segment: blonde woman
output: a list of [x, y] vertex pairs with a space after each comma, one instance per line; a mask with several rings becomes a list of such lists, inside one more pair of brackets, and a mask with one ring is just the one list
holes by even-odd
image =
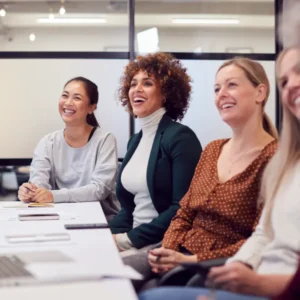
[[[212, 268], [208, 276], [208, 284], [232, 292], [251, 295], [250, 298], [221, 292], [217, 299], [259, 299], [253, 296], [272, 298], [282, 294], [278, 299], [299, 299], [299, 270], [293, 280], [292, 279], [298, 267], [300, 248], [300, 203], [299, 199], [300, 191], [300, 48], [290, 48], [282, 52], [278, 58], [276, 66], [276, 71], [284, 109], [282, 132], [280, 144], [278, 151], [267, 168], [264, 176], [262, 198], [266, 203], [262, 217], [254, 233], [234, 256], [229, 260], [225, 266]], [[208, 291], [204, 289], [158, 289], [140, 296], [141, 300], [180, 299], [195, 299], [198, 294], [206, 295]]]

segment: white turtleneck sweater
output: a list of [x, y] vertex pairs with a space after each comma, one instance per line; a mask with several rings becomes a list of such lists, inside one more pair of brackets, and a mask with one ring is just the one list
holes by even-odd
[[[145, 223], [148, 223], [158, 216], [158, 213], [154, 206], [149, 193], [147, 182], [147, 173], [148, 163], [153, 143], [159, 123], [166, 112], [165, 108], [161, 108], [145, 118], [138, 118], [139, 123], [142, 130], [142, 137], [136, 150], [128, 163], [125, 167], [121, 176], [121, 181], [125, 189], [134, 195], [135, 208], [133, 214], [133, 228]], [[126, 250], [132, 247], [132, 245], [126, 233], [124, 234], [117, 234], [117, 243], [121, 250]]]

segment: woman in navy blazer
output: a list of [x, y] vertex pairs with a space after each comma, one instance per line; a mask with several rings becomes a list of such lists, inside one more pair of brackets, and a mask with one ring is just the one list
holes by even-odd
[[117, 183], [117, 197], [121, 204], [121, 209], [117, 216], [109, 223], [115, 240], [121, 253], [125, 256], [132, 254], [142, 248], [146, 250], [150, 246], [161, 241], [172, 219], [179, 207], [179, 202], [187, 191], [191, 181], [202, 150], [200, 143], [194, 132], [188, 127], [176, 122], [182, 119], [189, 105], [191, 88], [190, 79], [180, 62], [171, 55], [162, 53], [139, 56], [135, 61], [129, 63], [121, 80], [120, 97], [122, 104], [133, 114], [138, 118], [142, 130], [130, 138], [128, 149], [121, 168]]

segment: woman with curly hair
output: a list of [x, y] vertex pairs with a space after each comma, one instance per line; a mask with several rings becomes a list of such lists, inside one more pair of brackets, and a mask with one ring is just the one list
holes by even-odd
[[117, 183], [117, 197], [121, 204], [121, 210], [118, 214], [110, 223], [110, 228], [122, 257], [134, 253], [141, 249], [146, 250], [152, 245], [160, 242], [171, 221], [179, 207], [179, 202], [188, 189], [202, 150], [198, 139], [193, 131], [188, 127], [176, 122], [183, 119], [189, 105], [191, 89], [191, 80], [182, 64], [171, 55], [162, 53], [157, 53], [139, 57], [128, 64], [121, 80], [120, 101], [137, 119], [141, 127], [140, 132], [132, 136], [128, 144], [128, 150], [122, 165]]

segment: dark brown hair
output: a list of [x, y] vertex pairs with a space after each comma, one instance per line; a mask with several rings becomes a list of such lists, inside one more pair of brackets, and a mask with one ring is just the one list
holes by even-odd
[[139, 71], [143, 71], [147, 72], [148, 76], [154, 76], [159, 81], [162, 93], [166, 101], [165, 101], [164, 106], [166, 110], [166, 114], [174, 120], [182, 120], [189, 106], [191, 90], [191, 78], [186, 72], [186, 68], [183, 67], [181, 62], [170, 54], [158, 52], [153, 54], [149, 54], [144, 56], [139, 56], [133, 61], [128, 64], [125, 68], [124, 74], [121, 78], [121, 86], [119, 89], [119, 100], [123, 106], [126, 106], [129, 112], [132, 113], [132, 109], [128, 95], [132, 79]]

